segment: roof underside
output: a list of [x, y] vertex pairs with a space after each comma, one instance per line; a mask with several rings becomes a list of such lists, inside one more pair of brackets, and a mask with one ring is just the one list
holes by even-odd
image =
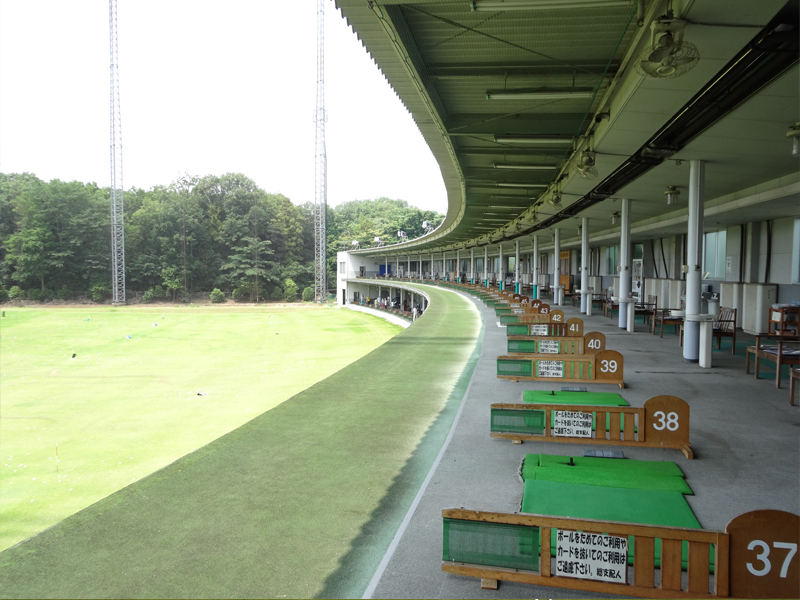
[[[541, 10], [471, 11], [471, 2], [374, 1], [371, 7], [363, 0], [336, 0], [340, 9], [410, 112], [440, 165], [448, 196], [447, 218], [434, 233], [406, 243], [372, 250], [381, 253], [451, 250], [493, 244], [553, 227], [576, 229], [565, 218], [588, 217], [592, 233], [610, 232], [614, 197], [632, 198], [634, 222], [664, 221], [663, 231], [650, 226], [648, 235], [666, 234], [683, 209], [665, 205], [664, 191], [668, 185], [687, 187], [689, 159], [706, 160], [706, 199], [719, 199], [768, 182], [786, 187], [798, 170], [784, 132], [800, 118], [798, 67], [796, 61], [753, 92], [752, 97], [673, 152], [669, 160], [653, 160], [634, 177], [613, 188], [613, 197], [597, 196], [598, 184], [621, 167], [710, 82], [785, 8], [785, 0], [734, 3], [705, 0], [674, 1], [676, 15], [687, 21], [685, 38], [697, 46], [701, 58], [694, 69], [679, 77], [664, 80], [643, 77], [632, 67], [643, 48], [651, 43], [649, 24], [665, 12], [667, 2], [647, 0], [645, 14], [638, 15], [636, 2], [626, 6]], [[575, 167], [584, 150], [596, 151], [597, 181], [577, 176]], [[496, 94], [540, 91], [577, 92], [576, 97], [513, 99], [496, 98]], [[774, 209], [783, 215], [798, 214], [798, 196], [774, 198]], [[545, 144], [525, 145], [501, 137], [535, 135], [562, 138]], [[549, 201], [555, 191], [562, 193], [562, 206], [553, 207]], [[728, 220], [753, 220], [744, 209]]]

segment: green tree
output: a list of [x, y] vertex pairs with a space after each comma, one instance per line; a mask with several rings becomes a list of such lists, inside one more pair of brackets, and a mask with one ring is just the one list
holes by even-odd
[[298, 287], [292, 279], [288, 278], [284, 281], [283, 291], [283, 295], [284, 299], [288, 302], [293, 302], [297, 300]]

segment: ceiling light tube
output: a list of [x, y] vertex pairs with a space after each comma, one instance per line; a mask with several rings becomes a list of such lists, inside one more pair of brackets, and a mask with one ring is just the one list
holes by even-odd
[[550, 184], [540, 183], [527, 183], [497, 182], [496, 185], [497, 187], [520, 188], [547, 188]]
[[521, 170], [552, 170], [556, 168], [556, 166], [544, 165], [520, 164], [494, 163], [493, 166], [496, 169]]
[[487, 207], [494, 210], [512, 210], [525, 209], [529, 207], [526, 205], [491, 205]]
[[632, 0], [471, 0], [472, 11], [532, 10], [563, 9], [590, 8], [601, 8], [632, 5]]
[[593, 96], [594, 90], [586, 88], [579, 88], [570, 90], [549, 90], [545, 89], [537, 90], [512, 90], [486, 91], [486, 97], [489, 100], [540, 100], [563, 99], [587, 99]]
[[505, 143], [531, 145], [545, 145], [572, 144], [574, 139], [570, 136], [548, 136], [526, 135], [518, 135], [508, 134], [506, 135], [496, 135], [494, 138], [495, 143]]

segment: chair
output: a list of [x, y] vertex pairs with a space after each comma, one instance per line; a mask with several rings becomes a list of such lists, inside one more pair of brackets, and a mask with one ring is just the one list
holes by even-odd
[[[754, 378], [759, 379], [759, 360], [764, 359], [776, 362], [776, 388], [780, 389], [781, 366], [786, 365], [790, 366], [790, 378], [791, 376], [791, 367], [800, 365], [800, 338], [783, 335], [764, 335], [756, 337], [756, 345], [747, 347], [746, 356], [746, 373], [749, 374], [750, 364], [750, 354], [754, 355], [755, 361]], [[776, 341], [777, 345], [765, 345], [761, 343], [763, 339]]]
[[615, 308], [619, 313], [619, 303], [613, 300], [613, 297], [607, 296], [603, 309], [604, 311], [604, 316], [611, 318], [613, 318], [613, 313]]
[[657, 308], [657, 296], [652, 295], [648, 295], [646, 302], [636, 305], [635, 304], [634, 312], [635, 316], [644, 316], [644, 322], [647, 323], [651, 317], [653, 317]]
[[792, 368], [790, 371], [790, 406], [795, 406], [794, 401], [796, 385], [795, 381], [800, 380], [800, 369], [796, 368]]
[[[737, 309], [733, 308], [721, 307], [716, 320], [713, 325], [713, 338], [717, 340], [717, 347], [721, 350], [721, 339], [724, 337], [732, 337], [732, 346], [731, 353], [735, 355], [736, 333], [736, 321]], [[682, 324], [680, 330], [680, 345], [683, 346], [683, 335], [684, 329]]]
[[685, 311], [685, 301], [681, 300], [681, 309], [668, 308], [656, 309], [654, 312], [654, 316], [652, 322], [652, 333], [655, 334], [656, 324], [660, 324], [660, 337], [663, 338], [663, 331], [664, 325], [673, 325], [673, 333], [677, 333], [678, 327], [682, 325], [684, 321], [684, 317], [671, 315], [671, 312], [676, 310]]

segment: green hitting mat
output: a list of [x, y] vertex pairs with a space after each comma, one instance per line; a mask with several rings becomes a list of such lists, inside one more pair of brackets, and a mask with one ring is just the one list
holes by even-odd
[[558, 391], [536, 390], [527, 390], [523, 392], [523, 403], [555, 404], [591, 405], [600, 406], [629, 406], [629, 403], [621, 397], [618, 393], [598, 392], [580, 392]]
[[524, 480], [533, 479], [537, 480], [567, 483], [574, 483], [593, 486], [635, 489], [678, 492], [684, 494], [694, 494], [682, 476], [664, 476], [656, 474], [638, 474], [634, 477], [613, 471], [598, 471], [587, 469], [566, 468], [562, 469], [536, 467], [527, 469], [523, 468], [522, 476]]
[[[521, 512], [586, 519], [613, 521], [701, 529], [700, 525], [683, 496], [680, 492], [619, 488], [531, 479], [525, 481]], [[660, 539], [655, 540], [655, 565], [660, 568]], [[687, 568], [688, 544], [684, 542], [682, 550], [682, 567]], [[551, 530], [551, 552], [555, 556], [556, 542], [556, 529]], [[633, 562], [634, 543], [631, 535], [629, 541], [629, 565]], [[713, 566], [713, 547], [709, 563]]]
[[575, 466], [565, 468], [578, 468], [610, 471], [614, 471], [635, 477], [639, 475], [656, 474], [665, 476], [669, 475], [683, 477], [683, 473], [674, 461], [651, 461], [589, 457], [577, 457], [543, 454], [532, 454], [527, 457], [539, 457], [537, 466], [544, 467], [564, 468], [572, 460]]

